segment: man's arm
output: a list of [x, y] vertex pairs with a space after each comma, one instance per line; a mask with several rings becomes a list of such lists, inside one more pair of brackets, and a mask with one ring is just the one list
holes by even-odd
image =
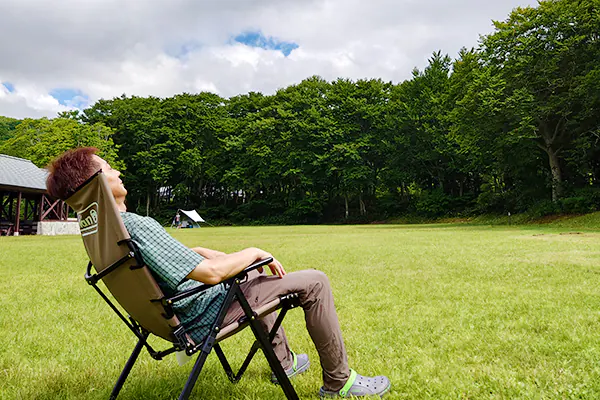
[[[217, 284], [229, 278], [234, 276], [253, 263], [258, 260], [273, 257], [269, 252], [256, 248], [248, 248], [235, 253], [221, 255], [214, 258], [208, 258], [199, 263], [186, 277], [207, 284]], [[282, 278], [286, 273], [280, 262], [273, 258], [273, 261], [268, 265], [273, 274]]]
[[192, 250], [200, 255], [206, 259], [211, 259], [220, 256], [226, 255], [226, 253], [215, 250], [210, 249], [201, 247], [195, 247], [190, 249]]

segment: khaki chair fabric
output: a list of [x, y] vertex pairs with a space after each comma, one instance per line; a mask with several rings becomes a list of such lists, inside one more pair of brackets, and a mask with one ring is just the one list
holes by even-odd
[[[123, 223], [105, 176], [102, 172], [99, 172], [65, 201], [76, 211], [85, 248], [90, 259], [97, 273], [101, 273], [107, 268], [122, 259], [129, 256], [134, 257], [129, 243], [130, 237]], [[164, 296], [150, 272], [146, 266], [139, 267], [135, 258], [130, 258], [113, 271], [104, 276], [102, 280], [115, 299], [133, 319], [137, 321], [144, 329], [171, 342], [176, 341], [172, 334], [173, 328], [179, 325], [178, 317], [165, 318], [165, 309], [160, 301]]]

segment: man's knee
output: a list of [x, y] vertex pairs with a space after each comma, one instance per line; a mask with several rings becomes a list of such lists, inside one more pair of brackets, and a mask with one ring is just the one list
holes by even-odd
[[303, 272], [305, 276], [303, 278], [306, 283], [307, 287], [307, 294], [308, 298], [317, 299], [315, 298], [320, 297], [324, 294], [330, 295], [331, 291], [330, 284], [329, 280], [327, 276], [324, 272], [317, 270], [306, 270], [301, 272]]
[[307, 284], [318, 284], [324, 286], [329, 286], [329, 280], [327, 276], [324, 272], [318, 270], [312, 269], [306, 269], [308, 270], [303, 270], [291, 273], [295, 275], [295, 279], [297, 279]]
[[323, 272], [318, 270], [311, 270], [312, 274], [312, 279], [322, 285], [329, 288], [330, 284], [329, 279], [327, 275]]

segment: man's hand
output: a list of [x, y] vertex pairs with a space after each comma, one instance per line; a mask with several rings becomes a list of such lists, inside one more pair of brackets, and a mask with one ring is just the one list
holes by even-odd
[[[269, 253], [261, 249], [257, 249], [259, 252], [259, 259], [263, 259], [272, 257], [273, 261], [269, 264], [268, 265], [273, 275], [278, 275], [281, 279], [286, 273], [286, 272], [281, 263], [276, 259]], [[263, 268], [261, 267], [257, 270], [262, 273], [263, 272]]]

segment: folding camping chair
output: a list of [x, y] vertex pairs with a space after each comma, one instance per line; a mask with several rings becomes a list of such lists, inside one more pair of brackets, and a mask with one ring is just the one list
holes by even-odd
[[[268, 264], [273, 259], [264, 259], [248, 267], [238, 275], [224, 282], [226, 289], [225, 300], [211, 326], [210, 334], [198, 344], [191, 339], [173, 311], [172, 304], [207, 289], [211, 285], [202, 285], [169, 298], [165, 297], [150, 272], [125, 228], [104, 174], [100, 171], [83, 183], [66, 201], [77, 212], [82, 238], [90, 260], [85, 274], [85, 278], [134, 334], [138, 341], [112, 391], [110, 399], [116, 399], [141, 351], [145, 347], [153, 359], [159, 360], [176, 351], [184, 351], [188, 355], [199, 354], [179, 398], [188, 399], [209, 353], [214, 349], [230, 381], [234, 383], [240, 379], [257, 351], [261, 348], [287, 399], [299, 399], [284, 370], [275, 355], [271, 343], [287, 311], [299, 305], [297, 293], [283, 296], [253, 311], [239, 286], [246, 278], [249, 271]], [[256, 339], [238, 373], [234, 373], [219, 344], [221, 340], [233, 335], [249, 325]], [[236, 299], [240, 304], [245, 316], [233, 324], [220, 328], [228, 308]], [[170, 347], [162, 351], [155, 351], [146, 340], [152, 333], [170, 342]], [[279, 309], [279, 314], [271, 332], [265, 332], [258, 320], [262, 317]], [[128, 315], [127, 319], [97, 284], [101, 280]], [[95, 275], [91, 270], [92, 265], [96, 271]]]

